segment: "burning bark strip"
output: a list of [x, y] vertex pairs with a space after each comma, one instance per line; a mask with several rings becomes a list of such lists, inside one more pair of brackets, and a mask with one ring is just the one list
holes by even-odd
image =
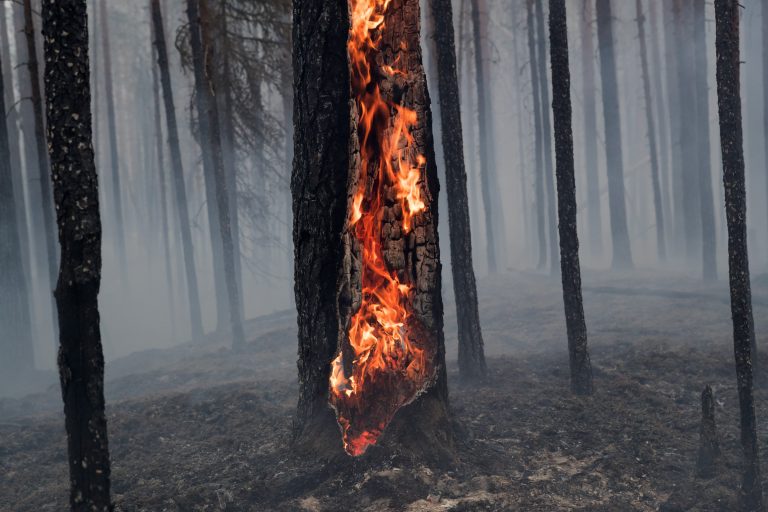
[[426, 184], [428, 121], [418, 114], [421, 102], [427, 98], [418, 39], [418, 3], [412, 0], [349, 0], [350, 32], [347, 47], [350, 67], [352, 104], [352, 122], [350, 142], [352, 146], [348, 215], [343, 237], [347, 248], [339, 300], [343, 310], [340, 349], [332, 364], [330, 383], [330, 402], [336, 411], [346, 451], [351, 455], [360, 455], [379, 438], [399, 408], [411, 402], [436, 379], [438, 342], [433, 332], [432, 294], [435, 283], [434, 273], [439, 271], [435, 227], [431, 209], [432, 197]]

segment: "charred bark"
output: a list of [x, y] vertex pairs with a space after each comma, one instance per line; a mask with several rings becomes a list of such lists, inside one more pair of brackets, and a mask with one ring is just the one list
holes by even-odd
[[198, 285], [195, 266], [195, 262], [186, 192], [173, 93], [169, 69], [167, 50], [160, 0], [151, 0], [152, 15], [160, 79], [163, 90], [163, 95], [171, 165], [172, 185], [176, 206], [177, 217], [181, 234], [181, 242], [187, 286], [189, 312], [190, 316], [191, 336], [194, 341], [202, 338], [203, 332]]
[[477, 290], [472, 258], [472, 246], [467, 187], [467, 179], [464, 161], [460, 100], [456, 62], [452, 6], [450, 0], [431, 0], [430, 7], [435, 29], [436, 53], [442, 136], [447, 188], [452, 273], [457, 314], [459, 350], [459, 366], [462, 379], [473, 380], [485, 378], [487, 371], [478, 308]]
[[592, 29], [593, 17], [592, 0], [584, 0], [583, 9], [583, 17], [581, 21], [582, 60], [584, 124], [584, 137], [585, 145], [584, 150], [587, 181], [587, 204], [590, 247], [591, 254], [601, 254], [603, 245], [602, 232], [602, 203], [600, 190], [598, 160], [598, 141], [595, 85], [595, 53], [593, 43], [594, 38]]
[[614, 44], [611, 8], [611, 0], [596, 0], [596, 8], [600, 54], [606, 153], [610, 220], [612, 239], [614, 269], [625, 269], [633, 267], [628, 229], [624, 188], [624, 177], [619, 100]]
[[562, 285], [568, 342], [572, 392], [582, 395], [590, 395], [593, 390], [591, 365], [587, 345], [587, 334], [582, 297], [577, 226], [577, 212], [574, 162], [568, 40], [565, 0], [549, 0], [549, 11], [550, 50], [553, 93], [552, 107], [554, 122], [559, 231], [560, 259]]
[[549, 252], [550, 274], [555, 275], [557, 271], [558, 259], [557, 249], [558, 245], [557, 224], [557, 207], [555, 195], [554, 173], [552, 157], [552, 142], [553, 134], [550, 116], [550, 99], [548, 75], [546, 69], [546, 43], [547, 37], [545, 27], [545, 18], [543, 10], [544, 0], [535, 0], [535, 11], [537, 39], [537, 64], [539, 72], [540, 100], [542, 127], [543, 155], [544, 165], [544, 185], [546, 190], [547, 216], [547, 224], [549, 243]]
[[661, 194], [661, 185], [655, 123], [653, 114], [646, 39], [645, 34], [645, 23], [646, 19], [642, 9], [642, 0], [636, 0], [636, 11], [639, 39], [642, 78], [645, 101], [645, 109], [650, 161], [652, 186], [657, 237], [657, 253], [659, 261], [664, 261], [666, 257], [666, 250], [663, 208]]
[[99, 213], [98, 186], [92, 146], [87, 19], [85, 0], [44, 1], [42, 10], [45, 56], [45, 77], [49, 148], [61, 252], [61, 265], [55, 293], [60, 329], [59, 367], [68, 442], [71, 509], [76, 512], [112, 510], [110, 495], [110, 468], [104, 398], [104, 362], [101, 343], [98, 299], [101, 277], [101, 223]]
[[117, 135], [117, 123], [115, 107], [109, 32], [108, 1], [102, 0], [100, 11], [100, 29], [102, 40], [103, 71], [104, 75], [106, 110], [110, 159], [110, 174], [112, 189], [111, 201], [114, 218], [113, 228], [116, 245], [116, 250], [121, 271], [121, 276], [126, 270], [126, 252], [122, 200], [122, 194]]
[[[6, 387], [11, 387], [15, 380], [34, 367], [32, 329], [29, 293], [23, 262], [16, 195], [14, 188], [14, 176], [10, 151], [8, 130], [5, 121], [6, 117], [4, 76], [0, 70], [0, 266], [0, 329], [0, 382]], [[0, 62], [1, 71], [5, 61]]]
[[702, 392], [701, 399], [702, 417], [700, 427], [700, 435], [699, 446], [696, 469], [698, 477], [707, 478], [715, 476], [715, 463], [720, 454], [719, 444], [717, 434], [715, 418], [715, 403], [713, 393], [711, 388], [708, 384]]
[[753, 365], [756, 355], [753, 351], [755, 345], [747, 241], [745, 171], [740, 89], [740, 51], [739, 47], [740, 17], [738, 0], [715, 0], [718, 104], [728, 236], [729, 278], [734, 338], [734, 349], [741, 422], [741, 441], [744, 458], [744, 470], [740, 498], [742, 509], [750, 511], [763, 510], [763, 503], [753, 390]]
[[211, 65], [215, 59], [210, 41], [204, 33], [201, 13], [207, 14], [207, 5], [204, 0], [187, 0], [187, 15], [190, 26], [190, 35], [195, 81], [195, 94], [204, 167], [208, 169], [206, 173], [212, 176], [215, 193], [214, 199], [218, 213], [217, 224], [221, 239], [222, 260], [230, 322], [234, 346], [242, 346], [245, 342], [241, 313], [240, 296], [235, 274], [233, 237], [228, 200], [228, 188], [226, 172], [223, 166], [219, 115], [214, 92], [214, 84], [210, 79], [215, 75]]
[[540, 80], [536, 54], [535, 18], [533, 12], [533, 0], [526, 0], [529, 60], [533, 101], [534, 131], [536, 216], [536, 223], [538, 238], [538, 251], [539, 255], [538, 268], [542, 269], [546, 266], [547, 258], [546, 211], [544, 188], [544, 175], [542, 129], [542, 114], [539, 82]]
[[[295, 0], [293, 37], [295, 155], [292, 182], [294, 223], [295, 289], [299, 331], [299, 401], [294, 431], [294, 446], [298, 451], [341, 455], [341, 437], [329, 405], [331, 360], [350, 351], [348, 327], [362, 300], [361, 248], [352, 231], [348, 215], [358, 183], [362, 152], [358, 138], [358, 104], [350, 98], [351, 80], [347, 48], [349, 13], [346, 1]], [[416, 0], [393, 0], [386, 13], [387, 27], [381, 34], [381, 64], [394, 63], [398, 53], [409, 78], [397, 74], [376, 76], [383, 95], [417, 111], [418, 123], [411, 131], [417, 148], [426, 158], [426, 168], [419, 181], [427, 208], [413, 218], [412, 230], [406, 234], [401, 226], [402, 211], [386, 206], [381, 243], [386, 266], [413, 283], [412, 312], [427, 343], [433, 343], [435, 376], [421, 395], [398, 413], [367, 457], [386, 456], [394, 451], [421, 460], [444, 462], [453, 460], [453, 444], [448, 412], [447, 378], [445, 372], [439, 251], [437, 229], [437, 176], [431, 134], [431, 117], [419, 41], [419, 9]]]

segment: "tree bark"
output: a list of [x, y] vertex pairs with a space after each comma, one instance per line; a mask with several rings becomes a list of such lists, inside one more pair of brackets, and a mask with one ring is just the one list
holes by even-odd
[[479, 0], [471, 0], [471, 16], [474, 47], [475, 77], [477, 100], [479, 135], [480, 173], [481, 189], [484, 208], [487, 249], [488, 270], [490, 274], [494, 274], [498, 271], [497, 260], [497, 243], [495, 235], [495, 222], [494, 215], [500, 215], [500, 212], [494, 212], [492, 197], [492, 184], [490, 158], [489, 132], [488, 131], [489, 119], [487, 96], [490, 85], [486, 83], [485, 63], [483, 56], [481, 18]]
[[[352, 350], [347, 329], [363, 298], [361, 287], [365, 278], [360, 242], [355, 236], [351, 215], [362, 172], [362, 152], [370, 148], [358, 138], [358, 102], [349, 95], [353, 89], [347, 52], [349, 13], [346, 1], [295, 0], [293, 33], [295, 152], [292, 180], [295, 257], [295, 286], [299, 333], [299, 402], [294, 432], [294, 445], [297, 450], [339, 455], [342, 445], [333, 413], [329, 406], [331, 367], [333, 357], [341, 358], [344, 373], [353, 361], [342, 357]], [[418, 342], [431, 350], [434, 374], [423, 393], [396, 415], [374, 448], [367, 451], [370, 457], [390, 456], [393, 451], [422, 460], [453, 461], [453, 442], [448, 414], [447, 377], [445, 372], [439, 250], [437, 230], [437, 174], [431, 137], [431, 117], [419, 41], [419, 12], [416, 0], [393, 0], [386, 12], [379, 64], [404, 65], [406, 74], [386, 74], [384, 68], [372, 70], [382, 96], [416, 112], [418, 122], [411, 130], [415, 149], [427, 159], [418, 182], [426, 208], [414, 216], [410, 232], [401, 225], [403, 210], [387, 207], [384, 211], [381, 244], [384, 263], [406, 282], [413, 283], [412, 314], [407, 329], [422, 335]], [[388, 399], [370, 395], [367, 399], [386, 405]], [[346, 408], [349, 404], [336, 401], [337, 408]]]
[[119, 169], [120, 163], [118, 149], [115, 106], [113, 86], [109, 31], [108, 0], [102, 0], [100, 11], [100, 26], [104, 72], [106, 109], [110, 158], [110, 173], [112, 188], [112, 207], [114, 218], [114, 230], [115, 246], [122, 275], [126, 269], [126, 249], [123, 216], [121, 178]]
[[587, 344], [587, 334], [582, 297], [577, 226], [577, 211], [573, 145], [572, 116], [567, 25], [565, 0], [549, 0], [549, 20], [550, 50], [553, 93], [552, 105], [554, 124], [559, 230], [560, 260], [562, 284], [568, 343], [572, 392], [581, 395], [590, 395], [593, 390], [592, 373]]
[[753, 351], [755, 345], [747, 241], [745, 171], [740, 89], [739, 10], [738, 0], [715, 0], [716, 24], [717, 83], [719, 116], [728, 235], [729, 279], [731, 298], [731, 311], [733, 323], [735, 361], [741, 418], [741, 441], [744, 458], [744, 470], [740, 498], [741, 509], [750, 511], [763, 510], [763, 504], [753, 391], [753, 365], [756, 355]]
[[[34, 136], [36, 147], [38, 169], [38, 176], [40, 187], [40, 202], [42, 213], [42, 222], [47, 258], [47, 266], [49, 281], [51, 288], [57, 279], [57, 252], [54, 240], [54, 218], [53, 200], [49, 178], [49, 169], [47, 147], [45, 137], [45, 127], [43, 117], [43, 102], [41, 94], [39, 66], [38, 65], [33, 14], [30, 0], [24, 0], [24, 29], [26, 40], [31, 99], [33, 108]], [[54, 334], [57, 332], [57, 321], [54, 316], [53, 321]]]
[[535, 20], [533, 12], [533, 0], [526, 0], [529, 61], [531, 73], [531, 82], [533, 101], [534, 129], [535, 171], [536, 223], [538, 238], [538, 248], [539, 258], [537, 268], [542, 269], [546, 266], [547, 256], [546, 213], [546, 202], [544, 190], [544, 177], [542, 127], [542, 115], [539, 80], [539, 69], [537, 65], [536, 49]]
[[629, 239], [624, 188], [624, 177], [619, 100], [613, 34], [611, 7], [611, 0], [596, 0], [596, 8], [600, 54], [605, 132], [606, 158], [608, 170], [608, 188], [613, 254], [613, 269], [627, 269], [633, 266]]
[[548, 77], [546, 69], [546, 43], [547, 37], [545, 27], [545, 18], [543, 10], [543, 0], [535, 0], [535, 14], [537, 29], [537, 64], [539, 72], [540, 102], [542, 125], [543, 154], [544, 160], [544, 185], [546, 189], [547, 217], [547, 223], [549, 243], [549, 254], [550, 272], [553, 276], [557, 273], [558, 259], [557, 249], [558, 243], [556, 214], [557, 208], [555, 194], [554, 173], [552, 157], [552, 141], [553, 135], [550, 114], [550, 99]]
[[166, 118], [172, 177], [172, 187], [175, 199], [177, 214], [181, 236], [181, 241], [187, 287], [191, 334], [192, 340], [199, 340], [203, 335], [199, 294], [186, 191], [174, 101], [168, 62], [167, 49], [160, 0], [151, 0], [152, 14], [160, 80], [162, 86]]
[[646, 19], [642, 9], [642, 0], [636, 0], [636, 11], [640, 48], [642, 81], [645, 100], [645, 109], [650, 161], [652, 186], [657, 237], [657, 254], [659, 261], [664, 261], [666, 257], [666, 249], [663, 208], [661, 194], [661, 185], [654, 115], [653, 114], [646, 39], [645, 38], [645, 23]]
[[671, 166], [672, 208], [673, 215], [670, 223], [673, 227], [673, 234], [670, 239], [674, 242], [674, 249], [678, 255], [683, 254], [686, 234], [685, 221], [685, 216], [683, 212], [684, 164], [682, 146], [682, 132], [683, 128], [681, 106], [683, 102], [683, 93], [677, 70], [678, 66], [676, 50], [677, 46], [676, 11], [677, 0], [673, 0], [664, 4], [666, 32], [665, 41], [665, 51], [667, 86], [667, 95], [669, 99], [669, 106], [668, 110], [670, 129], [670, 139], [672, 158]]
[[436, 54], [443, 148], [444, 152], [450, 234], [451, 261], [454, 292], [457, 311], [460, 374], [464, 379], [475, 380], [485, 378], [487, 371], [478, 308], [477, 290], [472, 259], [472, 247], [467, 188], [467, 180], [464, 162], [460, 99], [457, 73], [452, 9], [451, 0], [431, 0], [430, 7], [435, 29]]
[[584, 120], [584, 137], [585, 145], [584, 149], [587, 183], [587, 203], [590, 248], [591, 254], [601, 254], [603, 245], [602, 228], [602, 202], [599, 181], [597, 115], [596, 110], [595, 53], [593, 43], [594, 36], [592, 27], [593, 17], [592, 0], [584, 0], [583, 9], [583, 17], [581, 21], [583, 96]]
[[710, 478], [716, 475], [715, 466], [716, 461], [720, 454], [719, 444], [717, 434], [715, 418], [715, 403], [713, 393], [711, 388], [708, 384], [703, 391], [701, 397], [702, 417], [700, 427], [700, 434], [699, 447], [696, 468], [697, 476], [704, 478]]
[[211, 82], [214, 72], [211, 66], [215, 59], [212, 46], [202, 27], [203, 21], [201, 14], [208, 15], [206, 0], [187, 0], [187, 13], [190, 29], [190, 35], [195, 81], [197, 108], [204, 167], [208, 168], [207, 173], [214, 178], [215, 200], [218, 213], [218, 228], [221, 238], [222, 260], [233, 341], [233, 346], [239, 347], [245, 344], [241, 313], [240, 296], [235, 273], [233, 236], [228, 202], [227, 179], [223, 163], [219, 117], [214, 90], [215, 84]]
[[59, 367], [68, 442], [71, 509], [76, 512], [112, 510], [110, 495], [110, 468], [104, 398], [104, 362], [101, 343], [98, 299], [101, 277], [101, 223], [99, 213], [97, 176], [93, 157], [90, 102], [87, 15], [86, 0], [44, 1], [42, 10], [45, 56], [45, 77], [49, 147], [61, 251], [61, 265], [55, 293], [60, 329]]
[[[5, 388], [11, 388], [17, 379], [34, 368], [32, 329], [28, 282], [25, 274], [18, 218], [18, 209], [14, 187], [14, 175], [9, 143], [9, 135], [6, 123], [5, 92], [4, 76], [0, 70], [0, 268], [0, 329], [0, 383]], [[2, 54], [0, 65], [2, 71], [5, 60]]]

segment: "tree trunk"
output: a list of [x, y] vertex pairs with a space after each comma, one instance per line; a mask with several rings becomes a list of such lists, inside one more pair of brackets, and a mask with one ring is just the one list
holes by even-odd
[[476, 283], [472, 260], [472, 247], [467, 188], [467, 180], [464, 162], [462, 126], [455, 49], [452, 6], [450, 0], [431, 0], [430, 7], [435, 29], [434, 34], [436, 45], [437, 72], [440, 106], [443, 150], [444, 152], [450, 234], [451, 261], [454, 291], [457, 313], [460, 373], [463, 379], [474, 380], [485, 378], [487, 372], [479, 316]]
[[546, 266], [547, 256], [546, 215], [546, 209], [544, 189], [544, 176], [542, 130], [542, 115], [539, 80], [539, 70], [537, 64], [536, 51], [535, 20], [533, 12], [533, 0], [526, 0], [529, 59], [529, 63], [531, 71], [531, 82], [533, 101], [534, 129], [536, 214], [539, 252], [538, 268], [542, 269]]
[[45, 56], [45, 83], [50, 157], [61, 249], [61, 265], [55, 294], [58, 311], [60, 330], [59, 366], [68, 444], [70, 479], [70, 504], [73, 511], [112, 511], [110, 495], [110, 467], [104, 397], [104, 362], [101, 343], [98, 299], [101, 277], [101, 223], [99, 213], [97, 174], [94, 164], [92, 144], [87, 18], [85, 0], [44, 1], [42, 10]]
[[609, 201], [613, 254], [613, 269], [625, 269], [633, 267], [628, 231], [624, 187], [624, 178], [619, 100], [613, 34], [611, 7], [610, 0], [596, 0], [596, 9], [600, 55], [604, 119]]
[[[445, 373], [439, 250], [437, 230], [437, 174], [431, 137], [431, 117], [419, 41], [419, 9], [416, 0], [392, 0], [380, 26], [381, 50], [375, 63], [371, 51], [347, 54], [347, 42], [361, 49], [360, 38], [368, 35], [360, 10], [344, 1], [295, 0], [294, 4], [295, 154], [292, 181], [294, 224], [296, 302], [298, 311], [300, 393], [294, 440], [296, 449], [339, 454], [342, 445], [329, 403], [329, 398], [339, 414], [348, 453], [359, 454], [375, 439], [395, 412], [389, 405], [404, 406], [369, 453], [373, 456], [397, 451], [407, 457], [445, 462], [453, 459], [453, 443], [448, 413], [447, 378]], [[412, 313], [394, 350], [415, 350], [399, 361], [417, 357], [417, 349], [424, 353], [423, 366], [407, 371], [413, 382], [382, 368], [378, 379], [365, 380], [365, 364], [358, 365], [358, 322], [371, 329], [376, 342], [371, 347], [385, 364], [396, 364], [383, 351], [382, 324], [371, 323], [377, 307], [386, 308], [369, 291], [394, 292], [394, 288], [380, 289], [375, 279], [383, 277], [402, 294], [404, 286], [411, 289], [406, 298], [400, 294], [398, 304]], [[372, 101], [381, 117], [370, 126], [357, 114]], [[412, 191], [424, 204], [407, 202], [398, 189], [407, 175]], [[399, 152], [403, 129], [413, 135], [411, 151]], [[350, 32], [347, 13], [351, 11], [357, 30]], [[414, 381], [424, 392], [414, 399]], [[379, 161], [379, 153], [396, 153]], [[368, 425], [370, 436], [358, 435]], [[381, 248], [374, 261], [371, 249]], [[393, 73], [389, 66], [406, 67]]]
[[190, 35], [195, 81], [196, 100], [204, 167], [208, 168], [207, 173], [214, 178], [215, 200], [218, 213], [218, 228], [221, 238], [222, 260], [233, 341], [233, 346], [238, 347], [244, 345], [245, 341], [241, 314], [240, 296], [235, 274], [233, 234], [231, 228], [230, 210], [228, 202], [227, 179], [223, 163], [219, 116], [213, 89], [214, 85], [209, 78], [215, 76], [212, 66], [215, 59], [212, 46], [203, 28], [203, 16], [209, 21], [206, 0], [187, 0], [187, 13], [190, 29]]
[[[42, 222], [46, 249], [48, 274], [50, 287], [52, 288], [57, 279], [57, 252], [54, 240], [54, 217], [53, 200], [49, 178], [49, 171], [47, 147], [45, 136], [45, 127], [43, 119], [43, 108], [40, 83], [40, 75], [38, 65], [33, 14], [30, 0], [24, 0], [24, 12], [26, 45], [30, 83], [30, 89], [34, 120], [34, 136], [36, 147], [40, 193], [40, 199]], [[53, 322], [54, 333], [57, 333], [57, 320], [54, 315]]]
[[550, 114], [550, 100], [548, 78], [546, 67], [546, 41], [545, 18], [543, 10], [543, 0], [535, 0], [535, 13], [537, 29], [537, 64], [539, 72], [540, 102], [542, 125], [543, 154], [544, 160], [544, 184], [546, 189], [547, 217], [547, 223], [549, 243], [549, 255], [550, 271], [553, 276], [557, 273], [558, 258], [557, 251], [558, 246], [556, 213], [557, 209], [555, 194], [554, 173], [552, 158], [552, 139], [553, 135]]
[[102, 40], [103, 69], [105, 84], [106, 109], [110, 158], [110, 173], [112, 189], [112, 208], [114, 217], [113, 234], [121, 275], [126, 271], [126, 252], [124, 228], [120, 177], [120, 163], [118, 149], [115, 106], [113, 86], [109, 31], [108, 10], [108, 0], [102, 0], [100, 11], [100, 29]]
[[552, 105], [554, 120], [557, 187], [559, 229], [560, 261], [571, 376], [571, 389], [575, 394], [588, 395], [593, 392], [592, 373], [587, 344], [587, 334], [582, 297], [577, 226], [577, 210], [573, 147], [572, 114], [570, 84], [569, 57], [565, 0], [549, 0], [549, 23], [553, 100]]
[[664, 261], [666, 257], [666, 248], [663, 209], [661, 194], [661, 185], [654, 117], [652, 107], [652, 102], [648, 63], [647, 49], [645, 35], [645, 16], [643, 12], [641, 0], [636, 0], [636, 11], [640, 48], [642, 78], [645, 101], [645, 109], [651, 171], [657, 238], [657, 253], [659, 261]]
[[[4, 388], [11, 388], [18, 379], [34, 368], [31, 314], [28, 284], [23, 263], [14, 180], [7, 125], [6, 126], [5, 87], [3, 74], [0, 70], [0, 266], [0, 330], [0, 382]], [[3, 54], [0, 69], [5, 62]]]
[[490, 157], [491, 148], [489, 144], [489, 135], [488, 131], [489, 123], [488, 103], [486, 98], [490, 85], [486, 83], [485, 63], [483, 56], [481, 18], [479, 0], [471, 0], [471, 13], [474, 48], [475, 74], [478, 113], [480, 166], [481, 189], [484, 208], [487, 250], [488, 270], [490, 274], [495, 274], [498, 270], [496, 258], [497, 244], [495, 236], [495, 222], [494, 215], [500, 215], [500, 212], [494, 212], [492, 197], [492, 191]]
[[188, 297], [191, 331], [191, 336], [194, 341], [202, 338], [203, 332], [199, 294], [187, 201], [183, 167], [181, 155], [174, 101], [168, 62], [167, 49], [160, 0], [151, 0], [152, 14], [160, 80], [163, 89], [163, 93], [171, 163], [172, 181], [172, 188], [174, 194], [181, 238]]
[[[764, 164], [766, 171], [766, 182], [767, 188], [765, 197], [768, 198], [768, 1], [763, 0], [762, 5], [762, 22], [763, 76], [763, 104], [764, 110], [763, 115], [765, 144], [764, 145]], [[768, 208], [768, 200], [766, 200], [766, 208]], [[768, 228], [768, 221], [766, 225]]]
[[590, 240], [590, 254], [594, 255], [602, 252], [603, 245], [602, 234], [602, 202], [600, 189], [598, 159], [598, 136], [597, 127], [595, 69], [595, 53], [593, 43], [593, 0], [584, 0], [583, 9], [583, 18], [581, 22], [583, 91], [585, 159], [587, 186], [587, 201], [588, 221]]
[[740, 90], [739, 9], [738, 0], [715, 0], [716, 22], [717, 83], [719, 116], [728, 235], [729, 276], [734, 339], [734, 348], [741, 421], [741, 441], [744, 457], [744, 470], [740, 498], [742, 509], [748, 511], [763, 510], [763, 504], [753, 391], [753, 363], [757, 355], [753, 352], [755, 344], [754, 325], [752, 309], [747, 240], [745, 172]]
[[674, 250], [679, 254], [683, 253], [686, 235], [685, 218], [683, 211], [684, 165], [682, 146], [682, 132], [683, 128], [681, 107], [683, 94], [682, 85], [679, 81], [677, 55], [677, 40], [675, 14], [677, 2], [673, 0], [664, 5], [666, 30], [665, 44], [666, 55], [667, 95], [669, 99], [669, 106], [668, 110], [670, 129], [670, 139], [672, 154], [671, 178], [673, 215], [671, 221], [673, 228], [673, 235], [671, 239], [674, 243]]

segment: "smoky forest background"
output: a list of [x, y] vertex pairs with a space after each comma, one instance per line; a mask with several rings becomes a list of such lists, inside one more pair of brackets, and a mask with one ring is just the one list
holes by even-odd
[[675, 0], [0, 0], [0, 511], [515, 511], [763, 511], [768, 423], [768, 0]]

